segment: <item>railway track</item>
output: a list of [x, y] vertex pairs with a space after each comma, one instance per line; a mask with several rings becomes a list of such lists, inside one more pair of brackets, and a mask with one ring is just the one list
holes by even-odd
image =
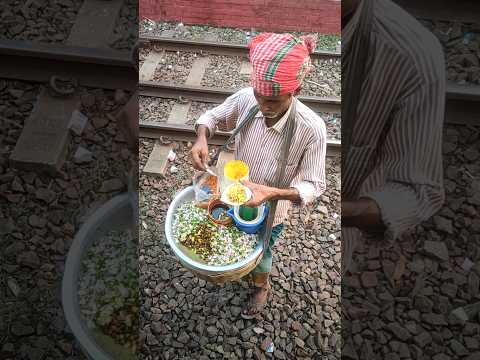
[[[151, 138], [157, 139], [161, 137], [171, 138], [176, 140], [194, 142], [196, 139], [196, 135], [193, 126], [184, 124], [173, 124], [154, 122], [142, 122], [140, 125], [140, 137]], [[329, 139], [327, 142], [327, 156], [336, 156], [341, 154], [341, 141], [333, 139]], [[218, 145], [223, 145], [231, 134], [231, 132], [217, 131], [212, 138], [209, 139], [209, 144]]]
[[[248, 49], [246, 45], [222, 42], [222, 43], [206, 41], [200, 41], [154, 36], [142, 35], [139, 39], [140, 45], [156, 45], [168, 51], [184, 51], [205, 52], [218, 55], [237, 56], [244, 56], [248, 54]], [[320, 59], [341, 59], [341, 53], [339, 52], [323, 50], [316, 50], [311, 56], [313, 60]]]
[[81, 6], [68, 36], [62, 44], [54, 43], [43, 43], [20, 40], [0, 40], [0, 78], [44, 84], [38, 96], [34, 108], [24, 126], [9, 160], [12, 166], [22, 169], [47, 172], [55, 174], [60, 170], [66, 158], [71, 137], [72, 124], [75, 124], [77, 134], [82, 132], [87, 119], [80, 111], [82, 102], [79, 87], [132, 90], [137, 83], [138, 79], [131, 52], [111, 49], [109, 44], [123, 5], [124, 0], [113, 0], [106, 2], [95, 0], [84, 0]]
[[[139, 83], [140, 95], [164, 98], [171, 98], [176, 99], [185, 98], [196, 101], [216, 103], [221, 103], [229, 96], [233, 94], [237, 90], [231, 89], [214, 88], [187, 84], [179, 86], [167, 83], [154, 81], [143, 81]], [[312, 109], [317, 112], [325, 112], [341, 114], [341, 103], [339, 99], [334, 97], [326, 97], [324, 98], [312, 96], [299, 96], [299, 100]]]
[[108, 48], [94, 48], [82, 46], [42, 43], [19, 40], [2, 40], [0, 42], [0, 78], [33, 82], [48, 83], [53, 75], [68, 78], [75, 78], [81, 86], [109, 89], [119, 89], [130, 90], [135, 87], [138, 80], [138, 76], [132, 62], [132, 55], [128, 52], [115, 50]]
[[[214, 87], [202, 86], [201, 82], [206, 69], [205, 61], [200, 60], [193, 63], [190, 73], [184, 84], [173, 84], [169, 82], [153, 80], [153, 75], [164, 51], [177, 52], [193, 52], [197, 53], [229, 56], [246, 58], [248, 54], [248, 48], [244, 45], [225, 43], [218, 43], [203, 41], [182, 40], [162, 37], [142, 36], [139, 42], [145, 46], [149, 46], [155, 48], [155, 53], [147, 57], [140, 69], [139, 95], [153, 97], [192, 101], [198, 101], [212, 103], [220, 103], [237, 90]], [[150, 122], [140, 121], [140, 135], [144, 137], [157, 138], [161, 136], [172, 137], [179, 140], [194, 141], [196, 137], [193, 126], [184, 123], [156, 122]], [[341, 103], [339, 98], [331, 97], [302, 96], [298, 99], [317, 112], [341, 114]], [[315, 59], [331, 59], [340, 60], [341, 54], [329, 51], [317, 51], [311, 56]], [[329, 140], [327, 146], [328, 155], [339, 154], [341, 146], [340, 140]], [[211, 144], [222, 145], [231, 133], [219, 131], [210, 140]]]

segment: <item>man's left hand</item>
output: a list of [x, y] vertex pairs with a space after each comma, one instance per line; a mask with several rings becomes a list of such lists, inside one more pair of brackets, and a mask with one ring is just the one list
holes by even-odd
[[242, 181], [242, 184], [248, 187], [252, 192], [252, 198], [246, 203], [243, 205], [250, 207], [258, 207], [263, 203], [267, 201], [272, 199], [275, 195], [275, 188], [270, 187], [263, 185], [253, 183], [249, 181]]

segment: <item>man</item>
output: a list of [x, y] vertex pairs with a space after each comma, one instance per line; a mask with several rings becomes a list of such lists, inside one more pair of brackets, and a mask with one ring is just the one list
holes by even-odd
[[197, 140], [191, 152], [194, 167], [203, 171], [208, 160], [207, 139], [213, 135], [217, 127], [232, 130], [243, 121], [251, 108], [258, 104], [260, 110], [252, 122], [244, 127], [237, 136], [235, 146], [235, 158], [246, 162], [250, 169], [250, 181], [245, 183], [253, 192], [252, 199], [245, 205], [256, 206], [269, 200], [279, 200], [269, 247], [258, 265], [252, 273], [254, 288], [253, 296], [242, 312], [242, 317], [248, 319], [255, 317], [262, 310], [266, 303], [270, 286], [268, 280], [272, 265], [271, 249], [283, 228], [283, 222], [291, 203], [298, 205], [310, 203], [325, 190], [326, 129], [323, 119], [297, 100], [295, 117], [296, 127], [289, 151], [284, 179], [281, 188], [274, 188], [268, 185], [273, 181], [278, 164], [278, 159], [285, 132], [286, 124], [295, 96], [300, 91], [302, 82], [311, 65], [309, 54], [315, 47], [315, 40], [309, 37], [300, 39], [288, 34], [275, 34], [265, 33], [254, 38], [249, 45], [251, 62], [253, 70], [251, 80], [252, 88], [246, 88], [229, 97], [224, 103], [202, 115], [196, 123]]
[[[342, 99], [344, 116], [342, 120], [342, 209], [343, 273], [349, 270], [355, 244], [364, 239], [387, 240], [387, 244], [430, 217], [439, 209], [444, 201], [442, 163], [442, 135], [445, 95], [445, 69], [443, 53], [439, 41], [413, 18], [389, 0], [342, 0]], [[357, 94], [355, 89], [362, 89]]]

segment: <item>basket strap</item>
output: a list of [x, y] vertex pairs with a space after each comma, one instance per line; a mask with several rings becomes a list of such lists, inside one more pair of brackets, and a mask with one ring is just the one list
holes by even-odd
[[[281, 150], [281, 155], [274, 179], [273, 187], [282, 188], [282, 183], [285, 173], [288, 156], [288, 154], [293, 136], [295, 131], [296, 125], [295, 116], [296, 118], [296, 103], [297, 99], [293, 97], [291, 110], [287, 120], [286, 133], [283, 139]], [[271, 206], [261, 235], [263, 238], [263, 253], [267, 250], [269, 244], [278, 202], [276, 199], [270, 202]]]
[[221, 149], [217, 150], [209, 162], [209, 166], [216, 165], [220, 152], [228, 150], [228, 145], [232, 143], [234, 140], [237, 134], [248, 124], [254, 119], [259, 110], [259, 106], [255, 104], [249, 111], [244, 121], [243, 121], [233, 130], [232, 134], [225, 143]]

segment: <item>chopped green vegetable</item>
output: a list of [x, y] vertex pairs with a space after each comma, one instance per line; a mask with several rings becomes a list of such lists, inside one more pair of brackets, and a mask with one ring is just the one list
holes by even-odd
[[233, 226], [223, 226], [215, 224], [209, 221], [207, 211], [196, 206], [194, 202], [186, 202], [179, 207], [176, 212], [174, 218], [173, 234], [176, 240], [190, 249], [210, 265], [225, 265], [237, 262], [247, 257], [255, 249], [258, 239], [257, 235], [247, 234], [239, 230]]

